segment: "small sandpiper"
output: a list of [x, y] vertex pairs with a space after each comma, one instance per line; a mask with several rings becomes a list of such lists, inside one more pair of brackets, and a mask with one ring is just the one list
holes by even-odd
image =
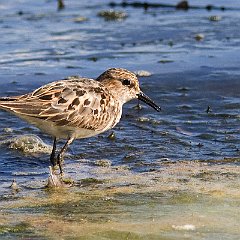
[[[53, 82], [43, 86], [30, 93], [19, 96], [11, 97], [4, 97], [0, 98], [0, 108], [8, 111], [16, 115], [22, 119], [34, 125], [44, 132], [54, 137], [52, 152], [50, 156], [50, 160], [53, 167], [58, 165], [61, 173], [63, 173], [62, 164], [63, 160], [63, 156], [70, 144], [77, 138], [86, 138], [94, 136], [112, 128], [119, 122], [122, 114], [122, 108], [123, 104], [133, 99], [138, 99], [153, 107], [156, 111], [160, 111], [160, 107], [156, 105], [153, 101], [140, 90], [138, 79], [135, 74], [125, 69], [119, 68], [111, 68], [104, 72], [96, 80], [85, 78], [75, 77], [70, 77], [66, 79]], [[56, 156], [56, 145], [58, 139], [67, 139], [66, 143]]]

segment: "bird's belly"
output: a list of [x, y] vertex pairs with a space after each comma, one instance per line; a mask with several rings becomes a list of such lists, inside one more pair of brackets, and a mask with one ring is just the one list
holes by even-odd
[[94, 136], [100, 133], [100, 132], [93, 130], [81, 128], [74, 127], [68, 126], [58, 126], [53, 122], [32, 117], [22, 115], [18, 117], [20, 117], [24, 120], [34, 125], [42, 131], [50, 135], [60, 139], [68, 139], [71, 137], [76, 138], [74, 139], [81, 138], [86, 138]]
[[44, 132], [57, 138], [62, 139], [68, 139], [71, 137], [73, 137], [75, 139], [82, 138], [86, 138], [94, 136], [98, 134], [96, 131], [82, 128], [76, 128], [68, 126], [59, 126], [51, 125], [50, 128], [45, 128], [45, 126], [36, 126]]

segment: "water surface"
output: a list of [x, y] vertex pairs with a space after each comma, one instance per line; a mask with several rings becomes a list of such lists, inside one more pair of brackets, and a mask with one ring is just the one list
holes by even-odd
[[[65, 170], [67, 175], [74, 179], [76, 185], [69, 189], [57, 191], [48, 191], [44, 188], [48, 176], [49, 156], [52, 139], [34, 127], [5, 112], [0, 112], [1, 149], [0, 164], [0, 235], [2, 239], [12, 239], [20, 237], [42, 239], [54, 239], [63, 234], [64, 239], [181, 239], [189, 238], [200, 239], [239, 239], [239, 185], [240, 132], [239, 69], [240, 17], [239, 10], [209, 11], [202, 9], [191, 9], [187, 11], [178, 11], [173, 8], [113, 8], [127, 14], [127, 18], [109, 21], [98, 16], [99, 11], [110, 10], [109, 1], [67, 1], [65, 9], [58, 11], [55, 1], [22, 1], [0, 2], [1, 54], [0, 96], [10, 96], [26, 93], [46, 83], [72, 75], [77, 75], [94, 78], [110, 67], [122, 67], [134, 71], [145, 70], [152, 74], [148, 77], [139, 77], [143, 91], [162, 107], [162, 112], [158, 113], [143, 104], [141, 110], [136, 109], [137, 100], [125, 105], [121, 122], [114, 129], [115, 139], [108, 138], [112, 130], [91, 139], [76, 140], [72, 145], [65, 161]], [[13, 179], [17, 181], [20, 191], [14, 192], [9, 188]], [[206, 6], [209, 1], [189, 1], [193, 5]], [[239, 4], [234, 1], [228, 1], [227, 7], [240, 8]], [[222, 6], [227, 3], [218, 0], [213, 3], [217, 6]], [[198, 34], [203, 37], [199, 42], [196, 38]], [[215, 15], [219, 21], [210, 21]], [[25, 140], [19, 138], [26, 135]], [[174, 4], [178, 1], [169, 1]], [[27, 139], [32, 139], [30, 144]]]

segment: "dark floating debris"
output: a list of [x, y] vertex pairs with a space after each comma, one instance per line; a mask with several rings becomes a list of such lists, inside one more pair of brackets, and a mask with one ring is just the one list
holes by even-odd
[[25, 13], [21, 10], [16, 13], [20, 16], [21, 16]]
[[[212, 5], [207, 5], [206, 8], [209, 12], [210, 11], [216, 9], [216, 7]], [[223, 6], [222, 6], [218, 8], [223, 11], [227, 9]], [[229, 9], [233, 10], [233, 8], [229, 8], [228, 10], [231, 10]]]
[[206, 112], [206, 113], [210, 113], [212, 110], [210, 106], [208, 106]]
[[86, 59], [93, 62], [97, 62], [99, 60], [98, 57], [90, 57]]
[[64, 4], [63, 0], [58, 0], [58, 10], [61, 10], [65, 8], [65, 4]]
[[176, 9], [187, 10], [189, 9], [189, 6], [188, 1], [183, 1], [179, 2], [176, 6]]
[[203, 143], [199, 143], [198, 142], [197, 147], [201, 148], [205, 145]]
[[172, 40], [171, 39], [168, 43], [168, 46], [172, 47], [174, 44]]
[[169, 63], [173, 63], [174, 61], [173, 60], [163, 59], [161, 60], [159, 60], [158, 63], [164, 64]]
[[121, 3], [115, 2], [110, 2], [109, 5], [111, 7], [119, 7], [119, 6], [124, 8], [127, 7], [139, 8], [143, 8], [146, 10], [149, 8], [171, 8], [179, 10], [199, 9], [204, 9], [209, 11], [214, 10], [218, 10], [222, 11], [229, 10], [239, 10], [239, 8], [235, 8], [220, 6], [209, 5], [203, 6], [191, 5], [187, 2], [189, 1], [181, 1], [175, 5], [173, 4], [156, 3], [146, 2], [135, 1], [131, 2], [123, 1]]

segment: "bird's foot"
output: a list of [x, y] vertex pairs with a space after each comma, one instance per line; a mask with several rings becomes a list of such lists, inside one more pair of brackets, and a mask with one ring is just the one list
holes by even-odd
[[53, 168], [53, 167], [50, 166], [49, 169], [49, 173], [51, 174], [49, 174], [47, 187], [51, 188], [68, 187], [72, 186], [73, 185], [73, 181], [70, 179], [64, 179], [63, 177], [63, 173], [57, 174], [55, 172]]

